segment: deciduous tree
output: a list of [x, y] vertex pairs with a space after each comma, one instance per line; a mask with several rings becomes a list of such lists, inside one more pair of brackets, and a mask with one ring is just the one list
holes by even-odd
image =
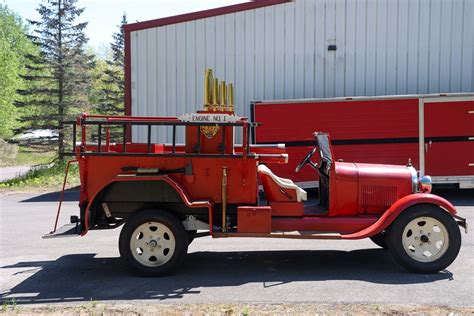
[[13, 129], [19, 128], [18, 113], [15, 103], [19, 98], [16, 90], [20, 87], [24, 87], [24, 82], [20, 75], [25, 73], [25, 60], [27, 55], [34, 53], [35, 47], [26, 36], [27, 28], [25, 24], [20, 17], [11, 11], [5, 6], [0, 3], [0, 138], [10, 138], [13, 134]]

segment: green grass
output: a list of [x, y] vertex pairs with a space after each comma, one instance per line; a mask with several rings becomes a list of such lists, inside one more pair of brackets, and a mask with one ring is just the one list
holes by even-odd
[[54, 160], [56, 156], [56, 152], [53, 151], [41, 150], [20, 146], [16, 155], [14, 156], [5, 156], [0, 159], [0, 167], [12, 166], [25, 165], [37, 165], [50, 163]]
[[10, 300], [3, 301], [2, 308], [2, 312], [5, 313], [9, 311], [10, 310], [14, 311], [18, 309], [17, 308], [16, 299], [14, 298]]
[[24, 148], [26, 147], [20, 147], [16, 159], [16, 163], [19, 165], [33, 165], [50, 163], [56, 156], [56, 152], [52, 151], [41, 152], [34, 149]]
[[[66, 163], [56, 162], [51, 165], [46, 165], [35, 168], [31, 170], [24, 175], [16, 178], [0, 182], [0, 188], [26, 188], [30, 187], [37, 188], [60, 188], [63, 183], [65, 173]], [[79, 185], [79, 173], [77, 163], [73, 163], [70, 167], [68, 178], [67, 187], [75, 186]]]

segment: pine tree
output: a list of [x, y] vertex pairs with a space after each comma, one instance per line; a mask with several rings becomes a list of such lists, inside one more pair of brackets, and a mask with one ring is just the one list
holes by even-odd
[[110, 45], [111, 53], [112, 51], [111, 57], [107, 62], [107, 68], [102, 78], [101, 77], [102, 85], [96, 110], [100, 113], [106, 115], [124, 115], [124, 91], [125, 87], [124, 80], [124, 31], [123, 26], [128, 23], [125, 12], [122, 17], [122, 20], [119, 26], [119, 31], [113, 34], [113, 40]]
[[101, 90], [101, 97], [97, 109], [100, 113], [110, 115], [123, 115], [125, 111], [125, 97], [124, 93], [125, 89], [124, 70], [124, 42], [125, 44], [123, 27], [127, 22], [127, 17], [124, 12], [119, 29], [120, 30], [112, 35], [113, 40], [110, 46], [112, 53], [110, 60], [107, 60], [107, 68], [104, 76], [102, 79], [103, 86]]
[[35, 56], [30, 56], [29, 74], [23, 77], [31, 82], [29, 88], [20, 92], [25, 96], [25, 100], [17, 105], [32, 108], [33, 115], [24, 116], [21, 120], [26, 123], [23, 130], [47, 129], [57, 133], [57, 146], [60, 159], [65, 147], [65, 135], [62, 122], [69, 115], [77, 114], [88, 109], [89, 105], [87, 95], [90, 83], [89, 76], [89, 70], [93, 65], [93, 58], [84, 51], [87, 39], [84, 33], [87, 22], [77, 23], [76, 19], [83, 13], [84, 8], [77, 8], [77, 0], [51, 0], [44, 4], [40, 4], [37, 10], [42, 18], [38, 21], [28, 21], [35, 28], [33, 34], [29, 36], [39, 48], [41, 53]]
[[[97, 57], [96, 62], [96, 66], [93, 71], [94, 85], [91, 91], [90, 98], [91, 103], [95, 105], [94, 110], [97, 113], [103, 115], [123, 115], [125, 111], [124, 102], [125, 101], [124, 94], [125, 85], [124, 78], [124, 33], [123, 26], [127, 23], [126, 14], [124, 13], [119, 27], [119, 31], [113, 34], [113, 39], [107, 53], [107, 57], [103, 58]], [[110, 136], [112, 141], [117, 141], [122, 139], [123, 135], [123, 131], [121, 127], [113, 126], [109, 130]]]

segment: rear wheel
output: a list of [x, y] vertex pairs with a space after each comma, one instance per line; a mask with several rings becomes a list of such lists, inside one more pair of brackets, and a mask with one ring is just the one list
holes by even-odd
[[138, 213], [129, 218], [124, 226], [120, 235], [119, 244], [120, 253], [123, 259], [136, 271], [143, 275], [152, 276], [161, 276], [170, 274], [174, 272], [184, 260], [187, 251], [188, 243], [188, 236], [181, 222], [174, 216], [163, 211], [157, 210], [147, 210]]
[[420, 273], [434, 273], [444, 269], [450, 265], [455, 259], [459, 253], [461, 242], [461, 235], [457, 224], [451, 215], [437, 206], [423, 204], [425, 205], [417, 205], [404, 211], [391, 226], [390, 231], [387, 237], [387, 244], [393, 256], [398, 263], [408, 270]]

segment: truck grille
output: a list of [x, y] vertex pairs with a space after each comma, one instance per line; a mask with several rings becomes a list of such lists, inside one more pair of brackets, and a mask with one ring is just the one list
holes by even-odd
[[397, 200], [397, 186], [367, 185], [362, 185], [361, 203], [360, 201], [361, 210], [367, 213], [371, 213], [376, 212], [387, 209], [389, 207]]

